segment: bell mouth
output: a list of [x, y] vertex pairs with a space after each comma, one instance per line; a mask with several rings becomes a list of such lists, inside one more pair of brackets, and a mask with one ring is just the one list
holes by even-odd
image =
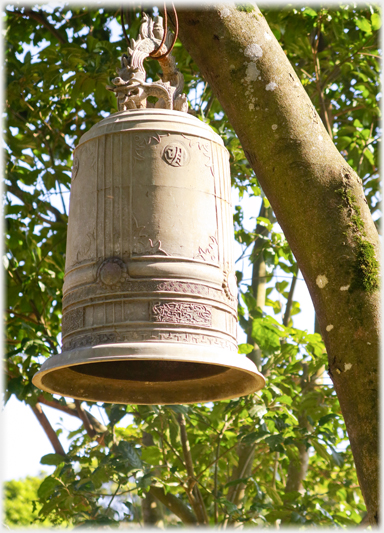
[[33, 379], [33, 383], [38, 387], [48, 392], [81, 400], [112, 403], [153, 405], [199, 403], [234, 398], [255, 392], [264, 386], [265, 380], [251, 361], [244, 356], [222, 348], [210, 346], [204, 347], [178, 343], [132, 343], [101, 345], [64, 352], [47, 360]]
[[153, 360], [147, 363], [140, 360], [126, 360], [118, 361], [86, 364], [69, 367], [69, 369], [84, 375], [96, 377], [101, 377], [113, 380], [123, 380], [154, 383], [196, 380], [214, 376], [227, 372], [228, 368], [216, 365], [200, 363], [177, 361], [159, 361]]

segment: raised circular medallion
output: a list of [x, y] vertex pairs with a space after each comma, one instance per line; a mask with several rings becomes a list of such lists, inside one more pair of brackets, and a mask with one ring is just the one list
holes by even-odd
[[114, 258], [109, 258], [103, 261], [98, 270], [98, 278], [101, 282], [103, 284], [111, 288], [116, 287], [126, 279], [126, 266], [124, 262], [119, 258], [112, 257]]
[[188, 163], [189, 159], [189, 154], [186, 148], [180, 142], [174, 142], [167, 145], [164, 149], [162, 155], [163, 160], [168, 164], [175, 167], [179, 167], [183, 166]]

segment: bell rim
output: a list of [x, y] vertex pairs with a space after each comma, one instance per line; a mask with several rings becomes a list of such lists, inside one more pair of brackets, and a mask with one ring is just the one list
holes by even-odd
[[[132, 342], [128, 343], [102, 344], [68, 350], [54, 356], [45, 361], [40, 369], [32, 379], [34, 385], [47, 392], [80, 400], [121, 404], [160, 405], [202, 403], [232, 399], [259, 391], [265, 386], [266, 379], [257, 369], [256, 365], [244, 355], [211, 345], [203, 348], [184, 343], [140, 343]], [[205, 377], [197, 379], [191, 379], [188, 383], [184, 381], [177, 381], [141, 382], [146, 384], [141, 387], [145, 396], [145, 386], [148, 394], [153, 394], [156, 387], [179, 387], [188, 395], [184, 399], [168, 401], [137, 401], [141, 398], [128, 400], [92, 398], [83, 394], [78, 394], [73, 390], [66, 393], [45, 383], [43, 379], [50, 375], [51, 380], [57, 378], [60, 382], [60, 374], [71, 372], [75, 378], [77, 373], [71, 367], [96, 363], [110, 363], [120, 361], [141, 361], [145, 362], [156, 361], [190, 363], [221, 366], [227, 369], [222, 375], [227, 379], [222, 380], [223, 392], [219, 391], [221, 378], [213, 377]], [[140, 388], [137, 381], [125, 380], [126, 389], [135, 384]], [[199, 390], [192, 400], [194, 385], [198, 385]], [[98, 381], [109, 383], [108, 378], [97, 378]], [[121, 380], [116, 379], [112, 383], [117, 387]], [[163, 352], [159, 354], [153, 353], [155, 350]], [[127, 350], [134, 352], [128, 355]], [[212, 390], [213, 398], [209, 397]], [[239, 386], [239, 377], [242, 382]], [[187, 384], [188, 391], [184, 389]]]

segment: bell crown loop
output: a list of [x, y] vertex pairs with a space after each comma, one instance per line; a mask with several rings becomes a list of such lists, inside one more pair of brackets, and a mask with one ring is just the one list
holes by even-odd
[[[118, 76], [112, 80], [113, 86], [107, 86], [107, 89], [112, 91], [116, 94], [119, 111], [142, 109], [153, 107], [163, 109], [175, 110], [187, 113], [188, 109], [187, 96], [183, 94], [184, 80], [183, 76], [176, 66], [175, 59], [171, 53], [175, 39], [172, 33], [164, 29], [162, 16], [155, 17], [155, 21], [144, 12], [137, 40], [131, 39], [130, 44], [121, 58], [121, 68], [116, 69]], [[159, 81], [147, 82], [144, 60], [151, 57], [157, 59], [162, 67], [162, 75]], [[146, 99], [151, 96], [159, 100], [154, 104]]]

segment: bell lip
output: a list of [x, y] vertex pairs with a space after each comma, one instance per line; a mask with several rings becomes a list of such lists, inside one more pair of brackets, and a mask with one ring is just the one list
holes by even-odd
[[[232, 399], [259, 391], [265, 386], [266, 379], [257, 369], [256, 365], [245, 356], [218, 347], [208, 346], [203, 348], [183, 343], [133, 343], [101, 344], [90, 347], [85, 347], [63, 352], [48, 359], [34, 376], [32, 381], [35, 386], [47, 392], [86, 401], [90, 401], [123, 404], [159, 405], [205, 403], [213, 401]], [[209, 377], [187, 381], [169, 382], [140, 382], [148, 384], [148, 393], [153, 394], [153, 385], [168, 387], [178, 384], [182, 390], [190, 383], [192, 389], [194, 384], [203, 385], [204, 393], [200, 396], [198, 390], [193, 400], [189, 397], [180, 400], [164, 401], [138, 401], [137, 397], [130, 400], [92, 398], [86, 395], [76, 393], [73, 389], [67, 393], [43, 383], [45, 376], [63, 371], [73, 372], [69, 367], [91, 363], [121, 361], [130, 361], [134, 360], [151, 361], [175, 361], [214, 365], [228, 368], [228, 372], [220, 375], [226, 377], [222, 387], [230, 389], [217, 397], [217, 392], [210, 397], [210, 389], [217, 391], [216, 377]], [[127, 389], [139, 382], [126, 380], [124, 384]], [[237, 383], [240, 372], [242, 380], [240, 391]], [[123, 380], [113, 380], [113, 384], [120, 384]], [[152, 352], [159, 350], [164, 353], [157, 354]], [[232, 380], [236, 389], [231, 390]], [[108, 382], [107, 378], [96, 378]], [[57, 383], [61, 379], [57, 374]], [[127, 355], [127, 349], [132, 353]]]

